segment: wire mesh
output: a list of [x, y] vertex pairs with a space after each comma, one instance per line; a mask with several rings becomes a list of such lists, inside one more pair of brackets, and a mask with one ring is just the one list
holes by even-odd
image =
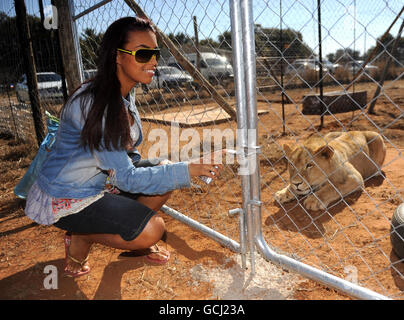
[[[390, 241], [392, 230], [391, 219], [395, 209], [403, 200], [403, 190], [399, 171], [403, 164], [402, 124], [403, 110], [401, 105], [403, 68], [404, 61], [400, 50], [392, 50], [395, 40], [401, 43], [403, 39], [400, 31], [401, 17], [387, 35], [382, 36], [403, 8], [399, 1], [379, 2], [345, 1], [261, 1], [254, 5], [254, 14], [257, 61], [257, 87], [258, 107], [268, 105], [271, 113], [259, 118], [258, 130], [263, 150], [261, 162], [261, 184], [263, 227], [264, 238], [274, 250], [392, 298], [403, 298], [403, 257], [396, 256]], [[330, 132], [370, 131], [378, 133], [386, 145], [386, 159], [372, 175], [364, 176], [364, 185], [343, 192], [343, 183], [333, 178], [343, 176], [341, 170], [367, 152], [375, 138], [362, 145], [352, 140], [348, 143], [351, 149], [357, 147], [358, 151], [341, 161], [339, 166], [330, 171], [316, 153], [316, 146], [337, 146], [339, 138]], [[360, 163], [355, 165], [360, 172], [369, 160], [375, 165], [373, 156], [368, 153]], [[282, 198], [279, 192], [291, 183], [293, 192], [289, 199]], [[338, 197], [329, 203], [325, 200], [334, 192]], [[386, 68], [384, 83], [381, 75], [390, 58], [390, 64]], [[313, 209], [313, 202], [327, 207]], [[377, 102], [375, 111], [368, 108], [373, 102]], [[304, 185], [311, 187], [304, 192], [300, 190]], [[289, 144], [292, 150], [288, 152], [284, 144]], [[378, 95], [374, 95], [377, 88], [382, 89]], [[316, 182], [317, 174], [323, 178]], [[321, 14], [321, 25], [319, 21], [319, 9]], [[320, 60], [320, 46], [323, 54]], [[360, 76], [354, 77], [359, 70]], [[310, 168], [315, 167], [320, 173]]]
[[[289, 1], [255, 1], [254, 6], [255, 40], [257, 75], [258, 108], [266, 111], [259, 119], [259, 142], [263, 150], [261, 162], [261, 189], [263, 200], [263, 230], [267, 242], [279, 251], [335, 275], [349, 279], [390, 297], [401, 297], [403, 287], [391, 285], [400, 281], [403, 271], [399, 264], [400, 258], [394, 257], [390, 243], [390, 220], [395, 207], [404, 200], [399, 181], [389, 179], [388, 169], [395, 177], [401, 160], [402, 140], [391, 127], [401, 128], [402, 110], [399, 105], [400, 83], [403, 73], [403, 58], [400, 50], [391, 51], [396, 35], [383, 36], [386, 29], [399, 13], [401, 8], [399, 2], [380, 2], [367, 5], [354, 1], [317, 2]], [[387, 146], [388, 154], [379, 176], [368, 177], [361, 192], [353, 192], [332, 203], [326, 210], [314, 211], [305, 208], [303, 198], [288, 204], [276, 204], [274, 193], [288, 184], [285, 156], [281, 146], [283, 142], [302, 143], [308, 136], [317, 135], [323, 138], [328, 131], [370, 130], [380, 133]], [[231, 63], [231, 55], [222, 50], [231, 48], [228, 8], [219, 2], [173, 2], [138, 2], [146, 13], [163, 32], [169, 36], [183, 53], [193, 52], [199, 46], [200, 51], [212, 51], [225, 55]], [[162, 106], [169, 106], [175, 121], [185, 115], [188, 103], [193, 113], [201, 106], [200, 113], [208, 115], [209, 108], [216, 103], [195, 89], [167, 88], [159, 88], [157, 97], [153, 96], [145, 105], [156, 116], [162, 112]], [[217, 225], [213, 221], [222, 204], [228, 202], [226, 192], [216, 199], [205, 220], [207, 197], [218, 193], [213, 189], [202, 199], [195, 193], [190, 194], [193, 204], [171, 203], [181, 211], [221, 232], [232, 234], [220, 227], [230, 225], [226, 218]], [[376, 99], [385, 106], [380, 112], [392, 112], [386, 123], [367, 112], [366, 107]], [[387, 56], [393, 61], [388, 69], [388, 82], [384, 84], [381, 96], [371, 97], [380, 80]], [[223, 79], [219, 77], [208, 77], [227, 99], [234, 99], [234, 91], [222, 85]], [[240, 198], [241, 194], [230, 182], [237, 172], [233, 169], [227, 183], [231, 195]], [[119, 4], [113, 2], [103, 8], [105, 14], [97, 12], [102, 17], [112, 13]], [[193, 30], [193, 16], [198, 20], [198, 40], [206, 38], [196, 45]], [[225, 126], [212, 119], [215, 128], [235, 128], [229, 121]], [[323, 35], [319, 41], [319, 8], [322, 14], [321, 30]], [[163, 57], [163, 64], [174, 64], [167, 53]], [[326, 117], [326, 123], [319, 127], [319, 117]], [[145, 121], [146, 127], [152, 128], [153, 119]], [[359, 68], [363, 71], [360, 78], [354, 79]], [[139, 102], [146, 95], [141, 91], [137, 96]], [[321, 45], [324, 50], [321, 60], [318, 53]], [[123, 9], [122, 15], [132, 14], [129, 9]], [[209, 46], [201, 48], [202, 41]], [[370, 57], [366, 67], [363, 62]], [[390, 29], [397, 33], [398, 27]], [[318, 96], [324, 88], [325, 94]], [[217, 41], [213, 38], [218, 32]], [[337, 193], [342, 193], [334, 186]]]
[[[236, 124], [214, 99], [212, 92], [193, 79], [179, 64], [167, 49], [159, 42], [162, 51], [156, 77], [150, 85], [140, 85], [135, 88], [137, 105], [142, 121], [144, 140], [138, 149], [143, 157], [154, 156], [167, 158], [173, 161], [186, 160], [208, 152], [224, 148], [234, 149], [236, 138]], [[214, 88], [235, 110], [231, 42], [229, 38], [230, 22], [227, 4], [215, 2], [182, 1], [178, 2], [164, 1], [152, 2], [139, 0], [138, 4], [157, 27], [173, 41], [179, 51], [196, 65], [196, 47], [200, 56], [201, 64], [199, 70]], [[234, 164], [227, 166], [222, 176], [227, 178], [225, 183], [215, 181], [208, 185], [198, 179], [193, 179], [193, 188], [176, 193], [166, 204], [187, 216], [238, 242], [238, 221], [228, 215], [228, 211], [241, 206], [241, 189], [237, 173], [237, 164], [229, 158]], [[96, 52], [103, 34], [110, 23], [122, 17], [135, 15], [131, 8], [123, 1], [112, 1], [75, 21], [81, 37], [81, 48], [84, 69], [96, 69]], [[75, 16], [97, 4], [97, 1], [75, 1]], [[154, 151], [154, 147], [159, 140], [162, 146], [159, 150]], [[162, 136], [166, 142], [163, 147], [161, 143]]]
[[[12, 2], [2, 2], [0, 6], [2, 30], [1, 68], [1, 96], [0, 100], [1, 110], [0, 125], [2, 130], [22, 140], [32, 140], [36, 139], [30, 99], [28, 90], [26, 70], [24, 70], [23, 55], [20, 45], [21, 40], [19, 35], [15, 9]], [[42, 112], [46, 110], [56, 115], [65, 100], [62, 88], [61, 66], [62, 62], [59, 52], [59, 46], [57, 38], [57, 24], [54, 28], [46, 27], [46, 23], [51, 21], [52, 13], [51, 1], [41, 1], [42, 9], [37, 0], [25, 1], [27, 19], [30, 33], [29, 40], [31, 44], [38, 84], [38, 102], [41, 106]]]
[[[274, 250], [395, 299], [403, 299], [404, 277], [403, 257], [397, 256], [390, 243], [393, 211], [404, 199], [402, 182], [403, 152], [404, 39], [399, 30], [403, 20], [401, 1], [338, 0], [333, 1], [262, 0], [253, 2], [257, 78], [258, 122], [258, 143], [261, 147], [260, 159], [262, 214], [262, 229], [265, 239]], [[136, 86], [136, 103], [142, 119], [144, 140], [139, 150], [144, 158], [149, 155], [159, 137], [166, 135], [166, 144], [152, 155], [178, 160], [221, 147], [235, 148], [238, 126], [221, 107], [211, 92], [196, 81], [171, 82], [159, 76], [148, 86]], [[331, 188], [341, 197], [320, 210], [307, 210], [305, 201], [310, 195], [294, 195], [290, 202], [276, 202], [274, 195], [297, 177], [308, 182], [300, 167], [284, 150], [283, 145], [301, 146], [310, 137], [314, 136], [324, 142], [328, 132], [348, 132], [353, 130], [378, 132], [386, 146], [386, 159], [377, 174], [367, 177], [359, 191], [344, 193], [331, 181]], [[229, 5], [221, 1], [142, 1], [136, 1], [147, 15], [174, 43], [180, 52], [197, 62], [191, 53], [216, 53], [212, 61], [200, 54], [199, 70], [231, 107], [237, 110], [232, 70], [232, 46]], [[196, 179], [191, 189], [175, 193], [167, 205], [233, 239], [238, 240], [238, 222], [227, 214], [228, 210], [242, 207], [242, 193], [237, 162], [229, 160], [221, 179], [208, 186]], [[15, 44], [1, 53], [1, 131], [23, 136], [34, 132], [28, 101], [18, 98], [16, 88], [24, 73], [17, 38], [14, 7], [1, 2], [0, 9], [3, 13], [0, 23], [6, 22], [6, 37], [1, 37], [3, 44]], [[112, 0], [75, 19], [79, 39], [85, 79], [91, 78], [96, 68], [97, 49], [108, 25], [121, 17], [135, 15], [124, 0]], [[37, 72], [61, 73], [55, 31], [42, 28], [41, 11], [36, 0], [26, 0], [30, 29], [38, 31], [32, 36]], [[61, 106], [61, 80], [57, 80], [57, 94], [41, 100], [41, 106], [56, 116]], [[74, 0], [74, 16], [79, 15], [101, 2], [97, 0]], [[160, 66], [182, 69], [167, 48], [162, 47]], [[306, 154], [324, 176], [329, 176], [306, 145]], [[43, 0], [44, 18], [51, 16], [51, 1]], [[312, 187], [311, 195], [324, 205], [323, 198]], [[21, 118], [19, 110], [26, 110], [27, 119]], [[360, 146], [360, 153], [370, 146]], [[351, 158], [342, 163], [347, 166]], [[374, 102], [374, 110], [368, 107]]]

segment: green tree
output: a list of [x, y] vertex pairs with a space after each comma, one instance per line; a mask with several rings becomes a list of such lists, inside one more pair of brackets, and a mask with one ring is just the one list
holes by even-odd
[[174, 35], [173, 33], [168, 34], [168, 36], [173, 43], [180, 46], [187, 44], [191, 44], [193, 43], [192, 38], [185, 34], [181, 32]]
[[326, 55], [326, 57], [330, 62], [334, 63], [336, 61], [335, 54], [336, 53], [330, 53]]
[[200, 40], [199, 43], [201, 46], [207, 46], [215, 48], [218, 48], [219, 47], [219, 43], [210, 38], [205, 38], [207, 39]]
[[226, 31], [218, 36], [219, 46], [217, 46], [221, 49], [224, 49], [231, 50], [232, 46], [232, 36], [231, 32], [227, 31]]
[[1, 83], [11, 82], [15, 82], [19, 76], [23, 73], [22, 68], [22, 59], [20, 51], [20, 46], [18, 40], [18, 32], [16, 26], [16, 18], [7, 16], [4, 12], [0, 12], [0, 46], [1, 50], [0, 57], [0, 65]]
[[[16, 82], [20, 76], [24, 73], [18, 31], [16, 21], [16, 17], [9, 17], [5, 12], [0, 12], [0, 46], [1, 50], [0, 57], [0, 67], [2, 82]], [[37, 72], [50, 71], [60, 73], [58, 62], [58, 53], [56, 40], [54, 30], [46, 30], [38, 17], [28, 15], [27, 18], [30, 30], [35, 63]]]
[[304, 43], [302, 34], [299, 32], [289, 28], [281, 31], [279, 28], [264, 28], [259, 25], [255, 25], [255, 44], [257, 56], [270, 57], [277, 57], [282, 55], [286, 58], [290, 60], [298, 58], [306, 58], [313, 55], [312, 49], [308, 45]]
[[354, 50], [350, 48], [346, 48], [342, 49], [338, 49], [334, 54], [334, 61], [331, 60], [329, 61], [341, 63], [346, 63], [350, 61], [363, 59], [362, 58], [359, 51], [358, 50]]
[[[377, 38], [376, 43], [380, 43], [377, 49], [376, 50], [374, 57], [375, 57], [379, 60], [383, 60], [387, 58], [389, 54], [391, 54], [392, 49], [395, 38], [389, 32], [383, 40], [381, 35], [381, 37]], [[404, 37], [400, 37], [397, 47], [397, 48], [393, 54], [394, 58], [398, 60], [399, 61], [403, 61], [404, 59]], [[376, 45], [368, 49], [365, 55], [365, 59], [366, 58], [372, 53], [376, 46]]]

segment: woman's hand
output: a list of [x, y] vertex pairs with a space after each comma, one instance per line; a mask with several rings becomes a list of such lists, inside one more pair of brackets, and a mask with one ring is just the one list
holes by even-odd
[[[203, 158], [197, 160], [193, 160], [197, 163], [189, 163], [189, 172], [191, 176], [206, 176], [213, 177], [218, 175], [219, 174], [219, 170], [222, 166], [223, 165], [216, 164], [210, 163], [212, 164], [205, 164], [201, 163]], [[173, 162], [167, 159], [163, 159], [165, 160], [160, 161], [159, 166], [162, 165], [172, 164]], [[210, 172], [214, 172], [214, 175], [212, 173]], [[206, 162], [206, 157], [205, 160]]]
[[167, 159], [163, 159], [163, 161], [162, 159], [158, 165], [163, 165], [172, 164], [173, 162]]
[[206, 176], [215, 179], [219, 176], [220, 172], [223, 168], [223, 164], [218, 162], [222, 160], [222, 158], [226, 151], [225, 149], [216, 151], [209, 154], [205, 155], [199, 159], [195, 160], [189, 162], [189, 172], [190, 176]]

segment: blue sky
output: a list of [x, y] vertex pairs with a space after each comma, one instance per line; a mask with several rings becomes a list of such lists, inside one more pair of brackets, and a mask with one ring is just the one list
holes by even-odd
[[[403, 6], [403, 0], [321, 0], [322, 27], [322, 49], [325, 55], [343, 47], [358, 50], [362, 53], [375, 45], [375, 40], [383, 34]], [[218, 35], [226, 31], [230, 31], [229, 2], [216, 0], [137, 0], [138, 4], [143, 7], [147, 15], [166, 33], [174, 33], [183, 32], [194, 36], [192, 16], [196, 16], [199, 26], [199, 39], [210, 38], [217, 40]], [[267, 28], [276, 27], [291, 28], [302, 33], [304, 42], [308, 44], [316, 53], [318, 49], [317, 8], [317, 0], [253, 0], [254, 21]], [[100, 31], [105, 31], [108, 25], [118, 18], [133, 14], [122, 0], [115, 0], [76, 21], [79, 32], [88, 27]], [[93, 5], [100, 2], [100, 0], [75, 0], [75, 14], [79, 13]], [[14, 16], [13, 0], [1, 0], [0, 5], [0, 10]], [[38, 0], [26, 0], [27, 8], [30, 14], [39, 15]], [[399, 19], [391, 31], [392, 35], [396, 36], [402, 20]], [[50, 0], [42, 0], [45, 6], [50, 5]], [[280, 6], [282, 6], [282, 23], [280, 13]]]

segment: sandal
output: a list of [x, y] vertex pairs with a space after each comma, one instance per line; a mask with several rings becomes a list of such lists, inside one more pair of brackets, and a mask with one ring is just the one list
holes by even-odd
[[[150, 250], [150, 254], [149, 254], [144, 258], [150, 262], [160, 264], [165, 264], [169, 261], [170, 257], [170, 252], [168, 251], [165, 252], [161, 251], [160, 247], [157, 244], [149, 248]], [[159, 259], [151, 257], [152, 255], [156, 255], [156, 254], [160, 255], [164, 257], [163, 259]]]
[[[71, 277], [77, 277], [82, 276], [89, 273], [91, 269], [88, 266], [87, 268], [83, 270], [83, 268], [85, 264], [88, 260], [88, 256], [83, 260], [81, 261], [76, 259], [69, 254], [69, 250], [71, 242], [71, 235], [67, 233], [66, 233], [64, 238], [65, 252], [65, 267], [64, 271], [66, 276]], [[68, 270], [67, 271], [68, 261], [69, 259], [78, 264], [81, 266], [81, 271], [77, 271], [75, 272]]]
[[[158, 245], [156, 244], [149, 248], [145, 249], [141, 249], [123, 252], [118, 256], [121, 257], [139, 257], [143, 256], [148, 262], [150, 262], [163, 265], [164, 264], [165, 264], [169, 261], [170, 257], [170, 252], [168, 251], [162, 251]], [[153, 256], [158, 255], [162, 257], [164, 257], [159, 259]]]

